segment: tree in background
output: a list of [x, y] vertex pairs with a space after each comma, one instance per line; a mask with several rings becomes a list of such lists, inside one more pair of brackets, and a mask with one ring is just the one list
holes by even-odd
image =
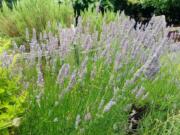
[[168, 22], [171, 23], [178, 23], [179, 25], [180, 21], [180, 0], [141, 0], [141, 1], [139, 0], [143, 6], [145, 8], [149, 7], [153, 7], [155, 9], [154, 12], [156, 15], [160, 15], [165, 14]]

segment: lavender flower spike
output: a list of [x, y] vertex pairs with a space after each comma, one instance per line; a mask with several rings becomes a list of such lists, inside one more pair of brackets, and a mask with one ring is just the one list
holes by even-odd
[[37, 84], [39, 87], [43, 87], [44, 85], [44, 81], [43, 74], [39, 69], [38, 73], [38, 77]]
[[64, 81], [65, 77], [69, 74], [69, 70], [70, 68], [69, 64], [64, 64], [60, 70], [57, 78], [57, 82], [58, 84], [62, 84]]
[[114, 106], [116, 103], [116, 101], [112, 100], [110, 100], [104, 108], [103, 112], [106, 113], [104, 112], [109, 112], [113, 105]]
[[138, 90], [140, 91], [137, 91], [136, 96], [137, 99], [141, 97], [144, 93], [145, 91], [144, 87], [142, 87]]
[[72, 73], [70, 81], [66, 90], [67, 92], [71, 89], [72, 89], [76, 82], [76, 73], [77, 75], [76, 71], [76, 70]]

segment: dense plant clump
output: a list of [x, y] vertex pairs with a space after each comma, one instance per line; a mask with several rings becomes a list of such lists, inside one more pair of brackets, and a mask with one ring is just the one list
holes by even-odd
[[[145, 25], [137, 24], [137, 30], [134, 29], [135, 21], [128, 18], [123, 13], [114, 17], [108, 21], [102, 21], [108, 18], [104, 17], [97, 12], [96, 19], [101, 21], [94, 26], [89, 27], [94, 21], [79, 16], [77, 26], [72, 26], [69, 28], [63, 28], [62, 25], [57, 25], [57, 35], [50, 31], [45, 31], [39, 34], [33, 28], [33, 35], [29, 37], [29, 31], [26, 32], [26, 40], [29, 41], [28, 46], [20, 45], [20, 48], [14, 43], [14, 49], [8, 57], [11, 58], [18, 54], [18, 66], [22, 68], [22, 79], [24, 83], [28, 92], [26, 108], [20, 127], [16, 130], [17, 134], [47, 135], [70, 134], [84, 134], [88, 135], [101, 134], [123, 134], [132, 133], [155, 134], [159, 135], [164, 129], [164, 134], [168, 134], [172, 130], [175, 134], [179, 131], [172, 127], [178, 123], [180, 106], [179, 101], [179, 79], [178, 75], [180, 71], [172, 69], [177, 65], [173, 66], [172, 53], [173, 55], [173, 60], [176, 56], [173, 51], [178, 49], [173, 45], [173, 41], [167, 35], [165, 17], [153, 17], [149, 25]], [[12, 63], [3, 58], [1, 65], [7, 65], [7, 67]], [[142, 116], [134, 117], [140, 113]], [[6, 57], [4, 53], [1, 57]], [[137, 112], [141, 109], [143, 112]], [[170, 127], [164, 123], [170, 124]], [[172, 119], [173, 123], [169, 121]]]
[[44, 30], [48, 29], [48, 24], [49, 20], [53, 25], [55, 25], [59, 22], [64, 26], [70, 26], [73, 22], [74, 18], [73, 12], [73, 8], [71, 8], [71, 4], [68, 4], [64, 3], [60, 5], [56, 2], [52, 0], [19, 0], [12, 10], [7, 7], [5, 3], [3, 3], [3, 5], [2, 9], [0, 13], [0, 34], [2, 34], [11, 37], [21, 37], [25, 40], [24, 34], [25, 36], [25, 29], [31, 29], [35, 28], [37, 32], [41, 32]]

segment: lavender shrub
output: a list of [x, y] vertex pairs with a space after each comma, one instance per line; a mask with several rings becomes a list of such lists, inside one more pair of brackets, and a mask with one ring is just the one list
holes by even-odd
[[[89, 29], [87, 24], [91, 24], [90, 20], [86, 23], [87, 26], [83, 24], [83, 18], [79, 18], [79, 23], [75, 28], [72, 24], [72, 28], [63, 28], [59, 25], [57, 25], [58, 33], [54, 34], [50, 32], [43, 32], [40, 36], [40, 40], [37, 40], [37, 34], [34, 28], [33, 31], [33, 36], [26, 49], [24, 45], [19, 48], [15, 46], [13, 55], [8, 55], [5, 52], [1, 57], [1, 64], [4, 68], [10, 65], [11, 61], [9, 57], [13, 58], [16, 53], [20, 53], [20, 57], [17, 57], [22, 61], [28, 61], [27, 65], [22, 64], [24, 69], [30, 71], [37, 65], [37, 76], [36, 83], [29, 82], [33, 91], [43, 87], [43, 93], [39, 91], [39, 93], [35, 92], [37, 100], [32, 107], [27, 120], [35, 115], [40, 117], [34, 121], [39, 121], [45, 118], [44, 123], [40, 122], [42, 126], [32, 125], [26, 122], [26, 126], [31, 126], [25, 132], [34, 133], [43, 127], [47, 127], [46, 134], [51, 133], [53, 128], [55, 134], [68, 132], [69, 127], [71, 127], [73, 133], [79, 133], [83, 128], [83, 132], [87, 133], [94, 128], [95, 129], [96, 122], [103, 120], [109, 119], [109, 130], [113, 130], [114, 120], [106, 117], [109, 113], [113, 119], [120, 116], [113, 110], [117, 110], [118, 106], [122, 115], [127, 115], [124, 110], [131, 100], [132, 96], [136, 102], [149, 99], [150, 92], [142, 84], [147, 81], [151, 81], [156, 78], [164, 63], [161, 63], [161, 57], [174, 50], [175, 49], [171, 49], [172, 40], [167, 38], [166, 24], [164, 16], [158, 17], [158, 18], [154, 16], [148, 25], [142, 25], [137, 30], [133, 29], [135, 21], [128, 18], [123, 13], [118, 15], [114, 21], [107, 23], [103, 23], [101, 31], [93, 30]], [[51, 121], [59, 124], [59, 126], [52, 125], [46, 126], [47, 122], [51, 123]], [[26, 30], [26, 41], [30, 40], [28, 30]], [[81, 62], [77, 65], [77, 58]], [[32, 97], [35, 93], [30, 93]], [[33, 103], [33, 98], [29, 100]], [[83, 115], [85, 120], [81, 119]], [[45, 115], [41, 115], [43, 111]], [[28, 48], [30, 48], [28, 53]]]

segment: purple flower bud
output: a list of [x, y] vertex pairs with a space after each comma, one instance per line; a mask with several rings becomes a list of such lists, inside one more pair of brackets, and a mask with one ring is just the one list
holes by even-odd
[[80, 80], [84, 78], [84, 77], [87, 72], [87, 66], [86, 68], [88, 61], [88, 57], [86, 57], [82, 63], [80, 69], [78, 73], [79, 75]]
[[77, 75], [76, 71], [77, 70], [73, 71], [72, 75], [71, 76], [70, 81], [67, 88], [68, 92], [71, 88], [72, 90], [72, 87], [75, 85], [76, 81], [76, 73]]
[[122, 67], [121, 58], [121, 54], [117, 54], [116, 59], [115, 57], [114, 70], [117, 71]]

